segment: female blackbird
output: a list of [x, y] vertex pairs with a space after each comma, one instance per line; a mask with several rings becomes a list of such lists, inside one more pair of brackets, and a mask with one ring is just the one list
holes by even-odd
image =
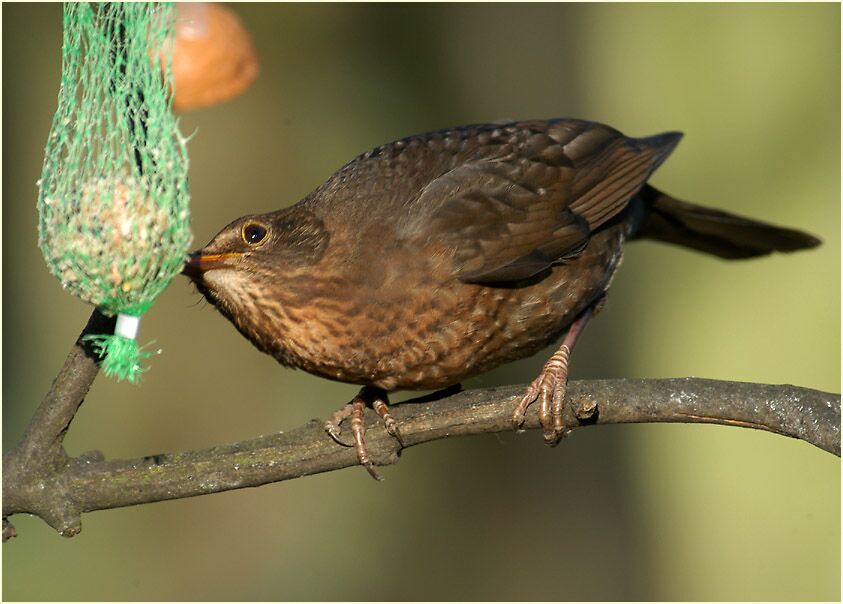
[[284, 364], [332, 379], [364, 386], [357, 398], [329, 418], [325, 429], [339, 442], [340, 422], [349, 416], [359, 460], [377, 478], [363, 440], [363, 411], [371, 404], [397, 439], [401, 436], [386, 407], [386, 392], [398, 389], [438, 389], [539, 351], [566, 333], [563, 343], [525, 393], [513, 416], [514, 425], [521, 426], [527, 407], [538, 399], [545, 440], [553, 445], [564, 434], [563, 409], [569, 353], [577, 337], [609, 287], [627, 239], [648, 238], [682, 245], [725, 258], [743, 258], [816, 246], [820, 242], [811, 235], [679, 201], [645, 183], [676, 145], [682, 134], [672, 132], [646, 138], [629, 138], [603, 124], [571, 119], [465, 126], [406, 138], [374, 149], [352, 160], [296, 205], [270, 213], [244, 216], [225, 227], [204, 248], [191, 255], [184, 270], [205, 297], [257, 347]]

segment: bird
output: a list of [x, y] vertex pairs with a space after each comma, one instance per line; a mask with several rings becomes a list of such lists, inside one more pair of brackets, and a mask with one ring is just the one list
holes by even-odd
[[[563, 411], [571, 350], [591, 317], [600, 310], [629, 240], [648, 239], [674, 244], [730, 260], [816, 247], [821, 241], [810, 234], [682, 201], [656, 189], [647, 181], [679, 143], [680, 131], [634, 139], [605, 124], [579, 119], [559, 118], [459, 126], [412, 136], [377, 147], [351, 160], [299, 202], [273, 212], [242, 216], [224, 227], [205, 247], [189, 255], [182, 272], [192, 280], [201, 294], [258, 349], [284, 365], [362, 388], [352, 401], [328, 417], [324, 429], [340, 444], [355, 447], [358, 460], [375, 478], [379, 477], [365, 443], [364, 410], [369, 406], [380, 416], [388, 432], [401, 442], [400, 428], [388, 410], [388, 394], [397, 390], [434, 390], [446, 388], [505, 363], [532, 355], [562, 339], [562, 343], [518, 401], [512, 416], [513, 427], [521, 428], [528, 407], [537, 402], [544, 441], [554, 446], [566, 432]], [[341, 440], [341, 423], [349, 418], [353, 443]]]

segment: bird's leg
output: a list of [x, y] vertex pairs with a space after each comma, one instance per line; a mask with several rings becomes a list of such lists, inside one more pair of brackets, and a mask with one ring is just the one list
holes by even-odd
[[569, 356], [579, 336], [591, 317], [597, 304], [590, 306], [573, 322], [560, 347], [546, 363], [540, 375], [528, 386], [513, 415], [512, 420], [517, 430], [523, 425], [527, 408], [538, 399], [540, 403], [539, 417], [546, 444], [555, 445], [565, 434], [563, 411], [567, 384]]
[[[397, 440], [403, 446], [403, 442], [396, 422], [389, 412], [387, 394], [384, 390], [372, 387], [363, 387], [350, 403], [332, 414], [325, 424], [325, 429], [336, 442], [344, 446], [352, 446], [356, 449], [358, 460], [375, 479], [382, 480], [370, 458], [364, 437], [365, 429], [364, 416], [365, 408], [370, 405], [384, 422], [387, 432]], [[353, 443], [345, 442], [339, 438], [341, 431], [340, 423], [350, 417], [351, 419], [351, 430], [353, 437]]]
[[371, 476], [377, 480], [382, 480], [382, 478], [375, 468], [369, 456], [367, 447], [364, 438], [365, 427], [364, 416], [366, 402], [363, 396], [363, 389], [352, 402], [353, 409], [351, 416], [351, 429], [355, 443], [355, 448], [359, 462], [368, 471]]
[[405, 446], [399, 430], [398, 424], [391, 415], [388, 410], [388, 405], [386, 401], [386, 393], [383, 393], [383, 397], [374, 399], [372, 406], [374, 410], [381, 418], [384, 422], [387, 432], [397, 440], [402, 447]]

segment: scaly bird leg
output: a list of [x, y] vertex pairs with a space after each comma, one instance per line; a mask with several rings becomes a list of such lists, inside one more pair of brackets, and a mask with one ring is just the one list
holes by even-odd
[[589, 307], [573, 322], [560, 347], [547, 362], [539, 376], [528, 386], [513, 415], [512, 420], [517, 430], [523, 425], [527, 408], [538, 399], [540, 403], [539, 417], [546, 443], [552, 446], [558, 443], [565, 434], [563, 411], [567, 384], [569, 356], [578, 338], [591, 317], [596, 304]]
[[369, 473], [375, 480], [382, 480], [382, 476], [377, 472], [369, 456], [367, 447], [364, 438], [365, 426], [364, 415], [366, 404], [361, 392], [352, 402], [353, 408], [351, 416], [351, 429], [355, 444], [355, 448], [359, 462]]
[[397, 440], [402, 447], [405, 446], [399, 430], [398, 424], [391, 415], [388, 410], [388, 405], [386, 401], [386, 393], [383, 393], [383, 398], [377, 398], [373, 401], [372, 406], [374, 410], [381, 418], [385, 425], [387, 432]]
[[[384, 422], [387, 432], [396, 439], [403, 446], [403, 442], [396, 422], [389, 412], [387, 394], [383, 389], [364, 386], [351, 402], [332, 414], [325, 424], [325, 430], [336, 442], [344, 446], [354, 446], [357, 453], [358, 460], [375, 479], [382, 480], [381, 476], [376, 470], [368, 452], [364, 437], [365, 430], [364, 413], [367, 406], [371, 406]], [[351, 419], [351, 430], [354, 440], [352, 444], [339, 439], [341, 431], [340, 423], [350, 417]]]

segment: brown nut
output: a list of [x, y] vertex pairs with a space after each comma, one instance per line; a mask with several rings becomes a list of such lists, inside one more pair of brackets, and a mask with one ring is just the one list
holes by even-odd
[[187, 110], [200, 108], [227, 100], [241, 93], [253, 82], [259, 70], [258, 62], [251, 37], [236, 14], [224, 5], [212, 3], [177, 3], [176, 35], [172, 61], [172, 68], [175, 92], [173, 107], [178, 110]]

